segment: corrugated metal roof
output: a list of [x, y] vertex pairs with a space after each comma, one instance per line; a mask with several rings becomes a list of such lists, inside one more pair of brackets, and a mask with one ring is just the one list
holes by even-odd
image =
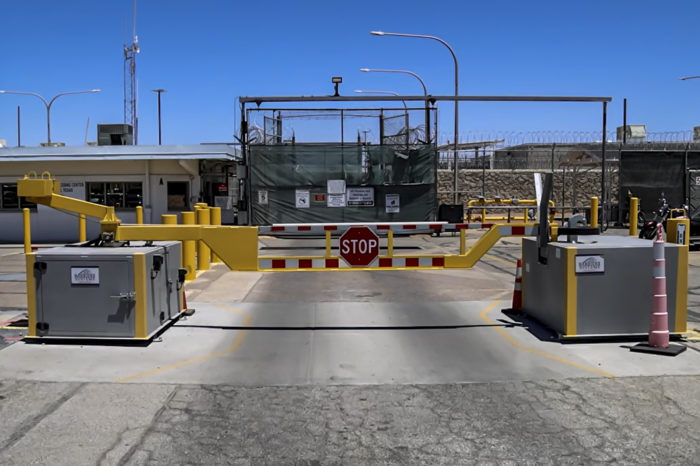
[[191, 145], [159, 145], [117, 146], [89, 146], [0, 148], [0, 162], [60, 161], [125, 160], [161, 160], [200, 159], [241, 161], [240, 151], [234, 146], [226, 144], [193, 144]]

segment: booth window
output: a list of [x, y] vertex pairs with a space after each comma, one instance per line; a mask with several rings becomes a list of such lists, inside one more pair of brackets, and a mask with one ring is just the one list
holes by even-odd
[[87, 182], [88, 201], [117, 208], [134, 208], [142, 205], [143, 200], [142, 189], [142, 183], [126, 182]]
[[24, 208], [36, 208], [36, 204], [28, 201], [23, 198], [17, 196], [17, 183], [1, 183], [0, 188], [1, 193], [0, 200], [0, 210], [18, 210]]
[[188, 202], [188, 182], [181, 182], [177, 181], [175, 182], [167, 181], [167, 210], [175, 210], [180, 211], [189, 209]]

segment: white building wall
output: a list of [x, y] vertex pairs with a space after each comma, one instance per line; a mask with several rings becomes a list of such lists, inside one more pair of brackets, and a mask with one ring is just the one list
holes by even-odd
[[[200, 188], [200, 178], [190, 173], [193, 164], [197, 168], [197, 161], [189, 161], [189, 171], [175, 160], [145, 161], [136, 160], [112, 162], [106, 161], [31, 163], [0, 163], [0, 183], [7, 182], [14, 183], [28, 171], [33, 170], [39, 173], [49, 165], [52, 175], [62, 183], [63, 194], [86, 201], [85, 189], [87, 182], [142, 182], [144, 217], [144, 223], [160, 223], [162, 214], [179, 214], [179, 211], [168, 211], [167, 206], [167, 181], [185, 181], [190, 183], [189, 209], [197, 202]], [[39, 205], [30, 215], [32, 244], [78, 242], [78, 215]], [[23, 239], [23, 223], [21, 210], [0, 210], [0, 243], [21, 243]], [[99, 219], [87, 217], [87, 239], [97, 238], [100, 232]], [[116, 214], [123, 223], [135, 223], [135, 209], [117, 209]]]

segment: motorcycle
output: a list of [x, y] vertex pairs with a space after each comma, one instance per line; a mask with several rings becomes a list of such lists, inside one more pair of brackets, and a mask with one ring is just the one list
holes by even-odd
[[651, 220], [642, 222], [642, 226], [639, 232], [639, 238], [644, 239], [655, 239], [658, 226], [661, 223], [666, 229], [666, 221], [669, 217], [673, 218], [686, 215], [688, 209], [686, 205], [679, 209], [671, 209], [662, 192], [662, 196], [659, 200], [659, 206]]

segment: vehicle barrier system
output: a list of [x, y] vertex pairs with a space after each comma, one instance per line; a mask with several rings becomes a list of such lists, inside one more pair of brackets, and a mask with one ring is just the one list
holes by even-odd
[[[507, 224], [485, 223], [388, 223], [364, 225], [342, 224], [275, 225], [267, 227], [210, 225], [210, 217], [202, 212], [209, 210], [201, 204], [197, 210], [197, 218], [200, 224], [164, 224], [160, 225], [124, 224], [115, 215], [113, 207], [100, 205], [60, 195], [60, 182], [54, 180], [47, 171], [40, 176], [33, 172], [18, 181], [18, 195], [25, 197], [32, 202], [100, 219], [102, 241], [165, 241], [200, 242], [199, 259], [207, 265], [209, 258], [209, 249], [232, 270], [248, 271], [331, 270], [357, 270], [462, 268], [471, 268], [499, 239], [509, 236], [534, 236], [538, 227], [535, 223], [513, 223]], [[275, 257], [258, 255], [258, 235], [284, 231], [288, 229], [298, 232], [324, 233], [327, 239], [325, 255], [302, 257]], [[434, 255], [393, 255], [393, 234], [398, 233], [415, 233], [426, 229], [430, 232], [458, 232], [460, 236], [460, 254]], [[344, 243], [342, 235], [339, 255], [331, 255], [330, 238], [333, 231], [346, 233], [354, 228], [359, 236], [355, 238], [348, 237]], [[467, 229], [489, 229], [468, 251], [466, 247], [466, 233]], [[378, 245], [370, 241], [377, 236], [374, 232], [386, 233], [389, 241], [388, 254], [380, 256]], [[183, 262], [190, 276], [191, 271], [187, 264], [189, 249]]]
[[[499, 198], [489, 199], [479, 198], [477, 199], [472, 199], [467, 202], [465, 221], [470, 222], [477, 219], [483, 222], [491, 222], [504, 221], [508, 223], [515, 222], [528, 222], [530, 209], [537, 209], [537, 200], [533, 199], [505, 199]], [[487, 216], [487, 209], [506, 210], [507, 216]], [[550, 209], [549, 218], [550, 222], [554, 222], [554, 201], [550, 200], [549, 203]], [[514, 215], [510, 215], [513, 210], [522, 212], [522, 216]], [[480, 217], [474, 219], [473, 210], [480, 212]]]

